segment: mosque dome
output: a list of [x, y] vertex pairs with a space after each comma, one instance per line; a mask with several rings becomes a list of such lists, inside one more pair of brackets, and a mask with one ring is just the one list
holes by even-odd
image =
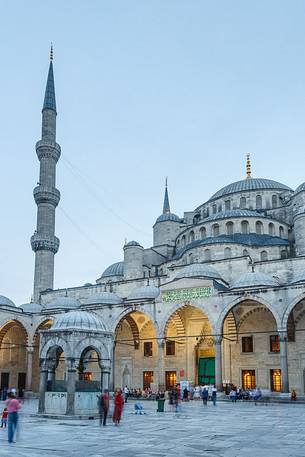
[[235, 289], [255, 287], [276, 287], [280, 285], [278, 280], [272, 276], [259, 272], [248, 272], [242, 276], [230, 286], [231, 289]]
[[40, 313], [44, 308], [40, 304], [32, 302], [21, 305], [20, 307], [24, 312], [31, 313]]
[[6, 296], [0, 295], [0, 307], [2, 306], [6, 306], [15, 307], [17, 306], [8, 298]]
[[128, 297], [128, 300], [153, 299], [157, 298], [159, 296], [160, 292], [159, 288], [153, 285], [146, 285], [148, 286], [139, 287], [132, 290]]
[[295, 191], [294, 194], [295, 195], [305, 190], [305, 182], [301, 184], [300, 184]]
[[124, 249], [126, 247], [142, 247], [137, 241], [133, 240], [131, 241], [130, 241], [124, 245]]
[[169, 212], [164, 214], [163, 214], [159, 216], [156, 220], [156, 223], [168, 221], [181, 222], [181, 219], [176, 214]]
[[175, 277], [175, 279], [189, 278], [193, 278], [196, 277], [214, 279], [223, 280], [221, 276], [216, 269], [215, 269], [211, 266], [204, 264], [195, 263], [190, 265], [189, 265], [179, 271]]
[[102, 274], [103, 279], [104, 278], [106, 277], [117, 276], [123, 276], [124, 274], [124, 263], [122, 260], [121, 262], [117, 262], [107, 267]]
[[77, 299], [70, 297], [59, 297], [46, 304], [45, 307], [47, 309], [75, 309], [80, 307], [80, 303]]
[[94, 294], [85, 300], [84, 300], [83, 304], [85, 305], [102, 304], [109, 304], [114, 305], [122, 303], [122, 299], [116, 294], [113, 292], [109, 292], [106, 291]]
[[65, 313], [61, 314], [56, 317], [52, 326], [50, 330], [77, 330], [94, 331], [98, 331], [105, 330], [104, 324], [102, 322], [98, 317], [88, 312], [84, 311], [72, 311]]
[[204, 223], [207, 222], [216, 220], [221, 219], [231, 218], [242, 217], [256, 217], [263, 218], [264, 216], [260, 213], [254, 210], [246, 210], [239, 209], [235, 210], [230, 210], [219, 212], [210, 216], [206, 217], [203, 221]]
[[228, 195], [241, 192], [253, 191], [268, 190], [287, 191], [292, 191], [292, 189], [285, 185], [281, 183], [269, 179], [259, 178], [247, 178], [240, 181], [235, 182], [224, 187], [214, 194], [209, 200], [209, 202]]

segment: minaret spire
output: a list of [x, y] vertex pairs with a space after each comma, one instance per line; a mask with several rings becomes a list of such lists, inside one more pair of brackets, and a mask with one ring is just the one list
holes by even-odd
[[170, 209], [168, 193], [167, 184], [167, 178], [166, 176], [165, 185], [165, 192], [164, 199], [163, 210], [163, 214], [167, 214], [170, 213]]
[[34, 190], [34, 198], [37, 205], [37, 227], [31, 239], [31, 245], [35, 255], [34, 292], [34, 301], [38, 302], [39, 298], [40, 292], [47, 289], [53, 289], [54, 275], [54, 256], [57, 252], [59, 248], [59, 240], [55, 235], [55, 211], [60, 199], [60, 193], [56, 188], [56, 165], [59, 159], [61, 152], [60, 146], [56, 142], [56, 110], [55, 91], [53, 69], [53, 48], [51, 44], [49, 69], [42, 112], [42, 127], [41, 140], [36, 143], [36, 151], [40, 164], [40, 174], [38, 186]]
[[246, 177], [247, 179], [251, 178], [251, 168], [250, 153], [247, 153], [246, 156]]

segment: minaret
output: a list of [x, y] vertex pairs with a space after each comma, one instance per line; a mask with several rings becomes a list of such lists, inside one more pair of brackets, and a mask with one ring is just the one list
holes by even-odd
[[60, 147], [56, 142], [56, 107], [55, 92], [53, 70], [53, 49], [51, 45], [49, 70], [42, 113], [42, 127], [41, 140], [36, 143], [36, 151], [40, 164], [40, 174], [38, 186], [33, 190], [34, 198], [37, 205], [37, 226], [36, 230], [31, 238], [31, 243], [32, 249], [35, 253], [34, 294], [34, 301], [39, 301], [39, 295], [41, 291], [53, 288], [54, 272], [54, 256], [57, 252], [59, 248], [59, 240], [55, 235], [55, 211], [60, 199], [60, 193], [56, 188], [56, 165], [61, 153]]

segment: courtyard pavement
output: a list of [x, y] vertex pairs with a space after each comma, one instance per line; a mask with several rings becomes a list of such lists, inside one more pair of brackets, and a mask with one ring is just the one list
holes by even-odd
[[100, 428], [97, 420], [91, 421], [58, 420], [33, 417], [29, 414], [31, 408], [26, 405], [22, 414], [20, 432], [16, 443], [9, 445], [7, 441], [7, 432], [0, 428], [0, 457], [60, 457], [68, 456], [79, 457], [194, 457], [200, 456], [231, 457], [305, 457], [305, 405], [285, 404], [264, 406], [246, 402], [234, 404], [220, 401], [214, 408], [210, 403], [206, 409], [199, 400], [182, 404], [182, 412], [176, 413], [168, 410], [163, 413], [156, 413], [156, 402], [143, 401], [146, 414], [141, 416], [133, 414], [134, 401], [129, 401], [125, 408], [122, 422], [119, 427], [115, 427], [110, 420], [106, 427]]

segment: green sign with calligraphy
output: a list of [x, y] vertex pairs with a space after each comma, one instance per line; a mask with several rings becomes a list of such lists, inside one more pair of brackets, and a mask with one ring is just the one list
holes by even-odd
[[162, 299], [164, 302], [168, 302], [188, 300], [204, 298], [209, 297], [212, 295], [212, 287], [205, 286], [207, 287], [197, 287], [193, 288], [181, 289], [165, 291], [162, 292]]

